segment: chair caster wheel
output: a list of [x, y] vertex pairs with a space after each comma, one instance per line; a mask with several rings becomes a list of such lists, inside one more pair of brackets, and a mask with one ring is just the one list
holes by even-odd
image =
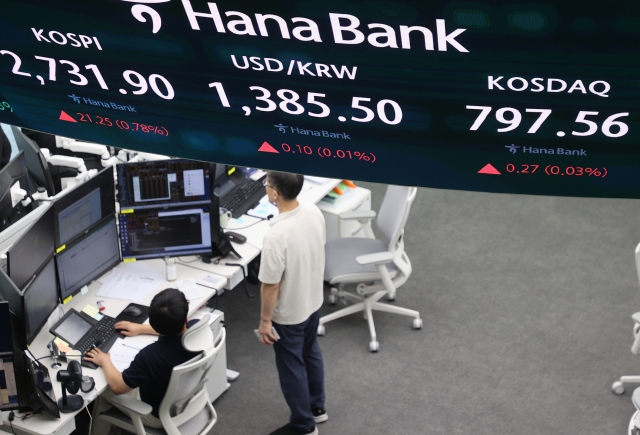
[[413, 329], [420, 330], [418, 329], [422, 329], [423, 323], [422, 319], [420, 318], [413, 320]]
[[386, 298], [389, 301], [395, 301], [396, 297], [396, 294], [394, 293], [387, 293]]
[[319, 325], [317, 331], [317, 335], [320, 336], [324, 336], [326, 332], [325, 327], [324, 325]]
[[331, 305], [335, 305], [337, 302], [337, 298], [335, 294], [330, 294], [327, 299], [329, 304]]
[[377, 352], [379, 349], [379, 342], [377, 341], [371, 341], [369, 344], [369, 351], [373, 353]]
[[620, 395], [624, 393], [625, 389], [624, 390], [624, 385], [623, 383], [619, 381], [615, 381], [612, 385], [612, 392], [617, 395]]

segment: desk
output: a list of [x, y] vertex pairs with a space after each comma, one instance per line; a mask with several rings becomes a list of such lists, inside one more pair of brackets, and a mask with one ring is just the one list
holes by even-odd
[[[263, 240], [270, 227], [268, 221], [243, 214], [242, 218], [232, 220], [225, 230], [236, 232], [247, 237], [247, 241], [243, 244], [231, 243], [242, 258], [237, 260], [233, 255], [226, 256], [219, 264], [207, 265], [201, 262], [191, 263], [192, 266], [228, 278], [228, 284], [224, 289], [231, 290], [241, 282], [244, 277], [238, 266], [225, 266], [226, 263], [240, 264], [246, 269], [247, 265], [260, 254], [263, 246]], [[317, 204], [331, 191], [340, 184], [341, 180], [329, 179], [325, 184], [318, 184], [305, 179], [303, 188], [297, 199], [301, 203], [308, 203]]]
[[[34, 417], [24, 421], [18, 419], [13, 422], [13, 426], [16, 433], [41, 434], [70, 434], [75, 428], [74, 416], [80, 412], [87, 412], [83, 409], [74, 413], [62, 414], [60, 419], [56, 419], [46, 414]], [[79, 294], [63, 306], [65, 312], [72, 307], [80, 312], [87, 303], [95, 307], [97, 300], [101, 299], [105, 301], [106, 308], [103, 313], [113, 317], [117, 316], [130, 302], [125, 300], [107, 299], [95, 296], [101, 284], [96, 281], [89, 286], [89, 292], [83, 296]], [[204, 278], [212, 272], [188, 268], [180, 264], [177, 268], [177, 281], [172, 282], [164, 281], [152, 292], [145, 298], [142, 304], [149, 305], [153, 297], [160, 291], [169, 287], [176, 287], [178, 281], [189, 278], [193, 278], [198, 282], [202, 283]], [[46, 325], [30, 346], [30, 351], [38, 358], [48, 355], [47, 343], [55, 337], [49, 333], [49, 329]], [[189, 318], [215, 294], [215, 290], [207, 287], [198, 286], [203, 297], [189, 302]], [[93, 370], [83, 367], [83, 374], [94, 378], [97, 390], [100, 395], [108, 386], [102, 369]], [[42, 361], [48, 366], [53, 383], [54, 393], [57, 398], [62, 397], [61, 383], [55, 381], [57, 372], [66, 369], [66, 363], [59, 369], [50, 368], [52, 360], [48, 359]], [[145, 335], [125, 339], [149, 344], [158, 338], [154, 336]], [[147, 260], [144, 262], [153, 267], [161, 268], [164, 274], [165, 266], [163, 259]], [[1, 418], [6, 430], [9, 431], [8, 412], [1, 412]], [[121, 263], [119, 267], [125, 263]]]
[[[233, 220], [228, 229], [247, 236], [247, 242], [243, 244], [233, 243], [234, 248], [243, 258], [237, 259], [232, 255], [223, 259], [221, 263], [233, 263], [242, 265], [246, 269], [247, 265], [261, 253], [264, 236], [270, 228], [268, 222], [244, 214], [240, 219]], [[207, 275], [214, 274], [227, 278], [227, 283], [224, 288], [231, 290], [244, 279], [239, 267], [222, 264], [206, 264], [200, 261], [190, 262], [198, 257], [186, 257], [184, 262], [177, 261], [177, 281], [193, 278], [198, 282], [206, 284], [203, 280]], [[46, 415], [37, 416], [24, 421], [16, 420], [12, 424], [17, 434], [50, 434], [63, 435], [70, 434], [75, 428], [74, 416], [80, 412], [87, 412], [83, 410], [74, 413], [62, 414], [59, 420]], [[63, 306], [65, 311], [72, 307], [79, 311], [88, 304], [96, 307], [97, 300], [104, 299], [106, 308], [105, 314], [115, 317], [128, 305], [128, 301], [95, 297], [101, 285], [96, 281], [89, 286], [89, 292], [83, 296], [79, 294]], [[297, 199], [302, 203], [317, 203], [328, 193], [339, 184], [341, 180], [330, 180], [323, 184], [314, 183], [305, 179], [304, 187]], [[46, 326], [30, 346], [31, 352], [38, 358], [49, 354], [46, 344], [53, 338]], [[200, 286], [202, 298], [189, 302], [189, 313], [190, 317], [215, 294], [215, 290]], [[99, 394], [107, 388], [106, 377], [101, 369], [94, 370], [83, 368], [83, 374], [93, 377]], [[55, 380], [57, 371], [67, 369], [64, 363], [60, 369], [49, 369], [53, 381], [55, 397], [62, 397], [61, 384]], [[141, 303], [148, 306], [153, 296], [164, 288], [177, 286], [177, 282], [164, 282]], [[145, 260], [146, 264], [165, 270], [164, 260], [156, 260]], [[149, 343], [156, 338], [151, 336], [137, 336], [129, 339]], [[9, 432], [8, 412], [2, 412], [3, 430]], [[51, 366], [51, 360], [47, 358], [47, 367]]]

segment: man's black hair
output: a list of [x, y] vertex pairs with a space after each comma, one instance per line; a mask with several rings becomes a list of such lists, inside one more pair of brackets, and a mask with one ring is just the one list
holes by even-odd
[[294, 200], [302, 190], [304, 179], [302, 175], [282, 172], [271, 171], [267, 173], [267, 181], [271, 187], [275, 189], [287, 201]]
[[153, 299], [150, 306], [149, 322], [152, 328], [160, 334], [167, 336], [175, 336], [180, 335], [183, 331], [185, 326], [188, 313], [188, 303], [184, 294], [177, 289], [173, 288], [167, 288], [156, 295]]

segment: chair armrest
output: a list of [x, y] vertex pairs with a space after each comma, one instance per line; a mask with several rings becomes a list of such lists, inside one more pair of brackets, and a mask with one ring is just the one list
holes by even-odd
[[350, 220], [369, 221], [376, 217], [376, 212], [373, 210], [357, 210], [351, 212], [341, 213], [338, 217], [342, 220]]
[[356, 257], [356, 262], [361, 265], [376, 265], [388, 263], [392, 262], [394, 258], [394, 253], [387, 251], [382, 252], [371, 254], [363, 255]]
[[136, 399], [128, 395], [127, 394], [115, 396], [111, 399], [112, 403], [118, 407], [126, 410], [138, 415], [143, 416], [149, 415], [152, 411], [152, 406], [146, 403]]

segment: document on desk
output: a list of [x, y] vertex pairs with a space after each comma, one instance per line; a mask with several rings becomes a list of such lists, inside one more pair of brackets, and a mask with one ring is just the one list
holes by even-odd
[[128, 368], [138, 353], [143, 348], [139, 345], [128, 344], [123, 338], [118, 338], [109, 351], [110, 357], [113, 364], [121, 373]]
[[273, 218], [278, 215], [279, 211], [277, 207], [268, 201], [268, 197], [266, 196], [261, 199], [259, 204], [254, 208], [248, 211], [247, 215], [257, 217], [263, 219], [267, 219], [270, 214]]
[[178, 288], [185, 296], [188, 301], [197, 299], [202, 298], [202, 294], [197, 285], [195, 279], [191, 278], [189, 279], [183, 280], [178, 283]]
[[111, 271], [110, 275], [101, 279], [102, 286], [97, 293], [97, 297], [126, 300], [132, 301], [138, 303], [142, 302], [150, 292], [154, 291], [164, 280], [164, 276], [161, 270], [142, 263], [122, 263]]
[[320, 185], [327, 183], [330, 179], [328, 178], [320, 177], [305, 175], [304, 178], [305, 179], [309, 181], [313, 182]]

